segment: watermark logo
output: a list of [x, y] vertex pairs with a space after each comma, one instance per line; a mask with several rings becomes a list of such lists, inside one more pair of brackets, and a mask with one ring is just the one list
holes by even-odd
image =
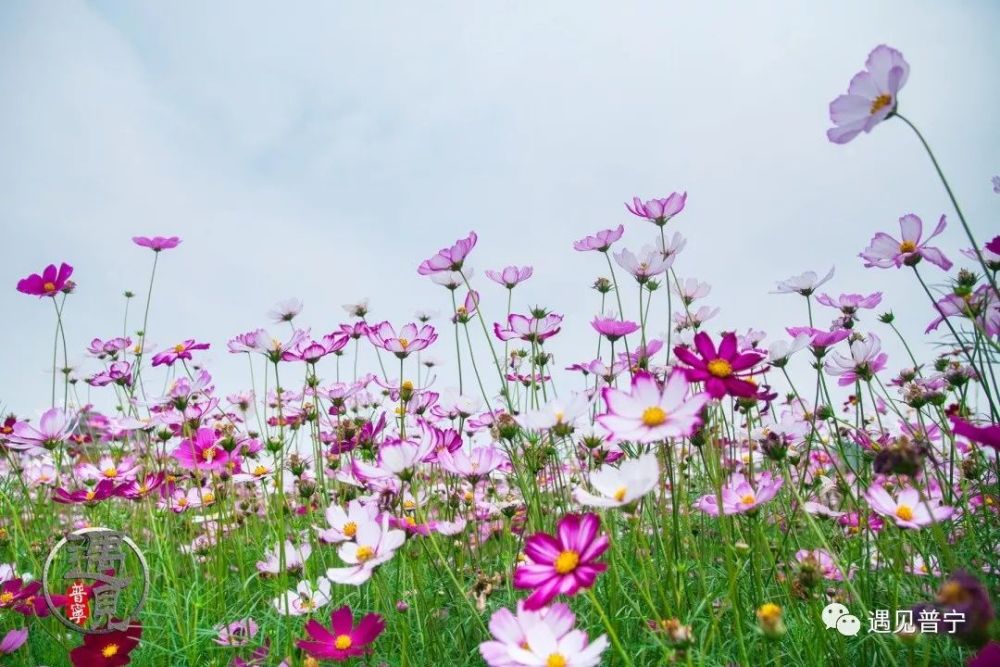
[[859, 618], [849, 613], [848, 609], [845, 605], [838, 603], [830, 603], [821, 612], [822, 619], [827, 629], [835, 629], [845, 636], [855, 636], [861, 631], [861, 622]]
[[[915, 633], [934, 634], [942, 633], [955, 634], [965, 622], [965, 612], [954, 610], [942, 612], [934, 608], [921, 609], [915, 616], [913, 609], [896, 609], [894, 620], [890, 615], [890, 609], [877, 609], [869, 612], [867, 632], [879, 634], [902, 634], [906, 635]], [[820, 614], [826, 629], [835, 629], [845, 636], [854, 636], [860, 633], [862, 626], [860, 619], [850, 613], [845, 605], [834, 602], [826, 606]]]
[[149, 592], [149, 569], [143, 553], [129, 537], [120, 532], [104, 528], [85, 528], [71, 533], [57, 543], [46, 560], [43, 572], [43, 591], [47, 606], [53, 615], [68, 628], [86, 634], [101, 634], [126, 630], [142, 609]]

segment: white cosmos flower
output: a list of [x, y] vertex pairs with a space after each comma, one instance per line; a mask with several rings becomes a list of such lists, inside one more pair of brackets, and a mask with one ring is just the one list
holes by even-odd
[[387, 514], [381, 522], [369, 521], [358, 525], [354, 542], [343, 542], [338, 550], [338, 556], [349, 566], [341, 568], [330, 568], [325, 575], [333, 582], [352, 585], [360, 585], [369, 579], [377, 566], [390, 560], [405, 540], [405, 532], [397, 529], [389, 529]]
[[580, 487], [574, 490], [573, 495], [575, 500], [583, 505], [599, 507], [619, 507], [633, 502], [653, 490], [658, 483], [660, 471], [655, 454], [647, 453], [637, 458], [624, 461], [620, 466], [605, 465], [590, 475], [590, 485], [601, 495], [596, 495]]
[[307, 580], [301, 581], [294, 590], [288, 591], [272, 601], [272, 605], [283, 615], [299, 616], [309, 614], [329, 603], [331, 599], [330, 594], [331, 582], [321, 575], [314, 586]]

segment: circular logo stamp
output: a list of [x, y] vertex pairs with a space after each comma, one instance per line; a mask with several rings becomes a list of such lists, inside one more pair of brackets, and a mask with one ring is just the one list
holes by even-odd
[[143, 553], [129, 537], [118, 531], [100, 527], [76, 530], [58, 542], [48, 556], [43, 569], [42, 588], [48, 609], [61, 623], [72, 630], [86, 634], [104, 634], [116, 631], [125, 631], [138, 616], [148, 596], [150, 582], [148, 565]]

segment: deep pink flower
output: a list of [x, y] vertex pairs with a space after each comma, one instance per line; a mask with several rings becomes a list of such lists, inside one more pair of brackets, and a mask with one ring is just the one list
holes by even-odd
[[95, 486], [91, 488], [81, 489], [71, 492], [61, 487], [54, 490], [52, 496], [52, 501], [62, 504], [79, 504], [96, 503], [105, 500], [113, 495], [115, 490], [115, 482], [111, 479], [103, 479]]
[[444, 271], [460, 271], [467, 256], [475, 246], [478, 238], [475, 232], [471, 232], [466, 238], [457, 240], [450, 248], [443, 248], [434, 255], [420, 264], [417, 271], [421, 275], [429, 275]]
[[179, 360], [192, 360], [192, 351], [209, 349], [210, 343], [198, 343], [193, 339], [189, 339], [153, 356], [152, 361], [152, 366], [164, 365], [171, 366]]
[[557, 334], [561, 329], [563, 316], [556, 314], [550, 313], [542, 317], [529, 317], [518, 314], [508, 315], [507, 328], [501, 328], [500, 323], [494, 323], [494, 330], [496, 337], [503, 341], [508, 341], [516, 338], [528, 342], [536, 342], [540, 343]]
[[682, 193], [673, 192], [667, 198], [659, 199], [654, 199], [644, 202], [638, 197], [634, 197], [632, 205], [625, 204], [626, 208], [633, 214], [646, 219], [659, 226], [663, 226], [673, 217], [683, 210], [686, 202], [686, 192]]
[[574, 242], [573, 245], [574, 249], [581, 252], [595, 250], [601, 252], [606, 252], [610, 249], [611, 245], [622, 237], [624, 233], [624, 226], [620, 224], [617, 228], [601, 230], [594, 235], [588, 236]]
[[859, 256], [865, 260], [865, 267], [892, 268], [890, 267], [915, 266], [923, 258], [947, 271], [951, 268], [952, 262], [946, 258], [940, 249], [925, 245], [933, 238], [941, 233], [946, 227], [946, 216], [942, 215], [933, 233], [921, 243], [922, 231], [922, 220], [914, 214], [906, 214], [899, 219], [902, 240], [898, 240], [882, 232], [877, 233]]
[[529, 279], [533, 274], [533, 268], [529, 266], [520, 267], [514, 266], [508, 266], [498, 272], [490, 270], [484, 272], [493, 281], [509, 289], [513, 289], [516, 285]]
[[123, 361], [114, 361], [107, 369], [92, 376], [86, 380], [87, 384], [97, 387], [105, 386], [112, 383], [118, 384], [124, 386], [130, 386], [132, 381], [131, 362]]
[[18, 282], [17, 289], [21, 293], [42, 297], [46, 296], [53, 297], [62, 291], [71, 289], [74, 285], [69, 279], [73, 272], [73, 267], [63, 262], [58, 269], [53, 265], [48, 265], [41, 274], [32, 274]]
[[613, 342], [624, 336], [639, 330], [639, 325], [631, 321], [620, 320], [610, 317], [595, 317], [591, 322], [591, 326], [600, 334]]
[[981, 426], [974, 425], [954, 415], [950, 417], [955, 435], [961, 436], [975, 442], [987, 445], [995, 449], [1000, 450], [1000, 425], [996, 424], [992, 424]]
[[609, 538], [605, 535], [598, 536], [601, 521], [596, 514], [588, 513], [583, 515], [569, 514], [562, 518], [557, 525], [555, 536], [544, 533], [535, 533], [526, 540], [524, 550], [531, 562], [519, 565], [514, 574], [514, 587], [535, 590], [524, 602], [524, 609], [531, 611], [540, 609], [558, 595], [575, 595], [580, 589], [592, 587], [598, 574], [607, 569], [607, 564], [596, 561], [609, 548]]
[[698, 355], [687, 348], [681, 346], [675, 347], [674, 351], [679, 360], [690, 367], [683, 369], [689, 381], [704, 381], [706, 390], [712, 398], [721, 398], [727, 394], [739, 397], [751, 397], [757, 394], [757, 385], [740, 378], [744, 371], [751, 369], [763, 359], [764, 355], [755, 351], [740, 353], [737, 348], [737, 338], [735, 333], [729, 333], [723, 336], [717, 351], [708, 334], [700, 331], [695, 337], [694, 342]]
[[213, 429], [200, 427], [193, 438], [185, 438], [171, 454], [183, 468], [221, 471], [225, 469], [230, 459], [229, 455], [219, 443], [219, 439]]
[[645, 371], [634, 373], [630, 393], [606, 386], [601, 392], [608, 412], [597, 416], [597, 421], [610, 432], [614, 440], [650, 443], [673, 437], [687, 437], [701, 424], [700, 411], [709, 398], [708, 393], [699, 393], [688, 396], [689, 385], [682, 371], [673, 372], [662, 389], [655, 377]]
[[385, 621], [379, 614], [371, 613], [366, 615], [354, 626], [351, 608], [345, 605], [331, 613], [331, 624], [329, 629], [314, 620], [308, 621], [304, 627], [313, 640], [298, 640], [295, 645], [317, 659], [341, 662], [353, 657], [363, 656], [371, 650], [370, 645], [385, 629]]
[[704, 495], [693, 504], [695, 508], [713, 516], [747, 513], [754, 511], [762, 504], [771, 500], [775, 497], [783, 485], [784, 480], [780, 477], [774, 478], [769, 471], [765, 471], [756, 477], [756, 488], [746, 479], [742, 473], [734, 473], [722, 488], [721, 493], [722, 506], [718, 504], [718, 497], [713, 493]]
[[830, 118], [836, 126], [826, 131], [830, 142], [841, 144], [849, 142], [862, 131], [869, 132], [879, 123], [895, 113], [897, 106], [897, 94], [908, 78], [909, 67], [900, 52], [885, 45], [880, 45], [869, 54], [865, 70], [855, 75], [850, 82], [847, 94], [838, 96], [830, 105]]
[[413, 353], [424, 349], [437, 340], [437, 334], [432, 326], [425, 324], [419, 327], [413, 323], [406, 324], [397, 332], [388, 321], [384, 321], [378, 324], [368, 327], [367, 335], [372, 344], [395, 354], [398, 358], [402, 359]]
[[136, 236], [131, 239], [138, 246], [149, 248], [158, 253], [164, 250], [176, 248], [181, 243], [181, 239], [177, 236], [167, 237], [156, 236], [152, 237]]
[[293, 348], [285, 351], [282, 355], [282, 361], [302, 361], [308, 363], [315, 363], [325, 356], [341, 351], [350, 340], [349, 336], [341, 331], [337, 331], [324, 336], [321, 341], [312, 340], [305, 338], [297, 343]]

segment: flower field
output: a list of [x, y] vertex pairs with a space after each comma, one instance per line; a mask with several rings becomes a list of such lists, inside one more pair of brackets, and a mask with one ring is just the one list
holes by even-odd
[[[132, 251], [149, 254], [149, 285], [86, 348], [100, 371], [77, 377], [66, 341], [78, 275], [70, 258], [16, 281], [17, 299], [33, 298], [53, 313], [53, 331], [18, 333], [53, 337], [51, 395], [37, 396], [38, 413], [0, 416], [0, 664], [28, 667], [391, 665], [525, 667], [788, 665], [1000, 665], [1000, 632], [991, 600], [1000, 592], [1000, 291], [1000, 237], [976, 239], [928, 142], [898, 100], [911, 71], [900, 51], [879, 45], [830, 108], [830, 142], [877, 141], [881, 123], [906, 124], [941, 184], [940, 211], [903, 212], [856, 243], [872, 287], [863, 294], [839, 292], [835, 273], [806, 272], [779, 282], [771, 298], [797, 301], [797, 320], [746, 322], [741, 332], [714, 330], [704, 267], [685, 264], [684, 213], [688, 192], [626, 203], [630, 223], [588, 234], [564, 247], [591, 260], [595, 274], [580, 278], [581, 298], [592, 312], [593, 358], [555, 361], [564, 319], [558, 303], [536, 307], [520, 297], [535, 268], [516, 264], [475, 275], [476, 232], [413, 260], [408, 277], [436, 282], [447, 317], [407, 316], [405, 304], [348, 303], [342, 314], [310, 313], [295, 298], [271, 308], [269, 329], [236, 332], [227, 342], [192, 337], [160, 348], [148, 343], [149, 313], [157, 307], [157, 268], [186, 249], [180, 237], [135, 236]], [[110, 566], [106, 557], [74, 586], [42, 576], [65, 535], [96, 526], [117, 531], [136, 545], [148, 568], [148, 592], [127, 588], [142, 581], [136, 558]], [[895, 296], [878, 285], [885, 272], [907, 273], [927, 318], [923, 337], [904, 336], [891, 315]], [[219, 387], [202, 358], [210, 348], [246, 358], [244, 384]], [[950, 258], [935, 244], [950, 235], [966, 249]]]

